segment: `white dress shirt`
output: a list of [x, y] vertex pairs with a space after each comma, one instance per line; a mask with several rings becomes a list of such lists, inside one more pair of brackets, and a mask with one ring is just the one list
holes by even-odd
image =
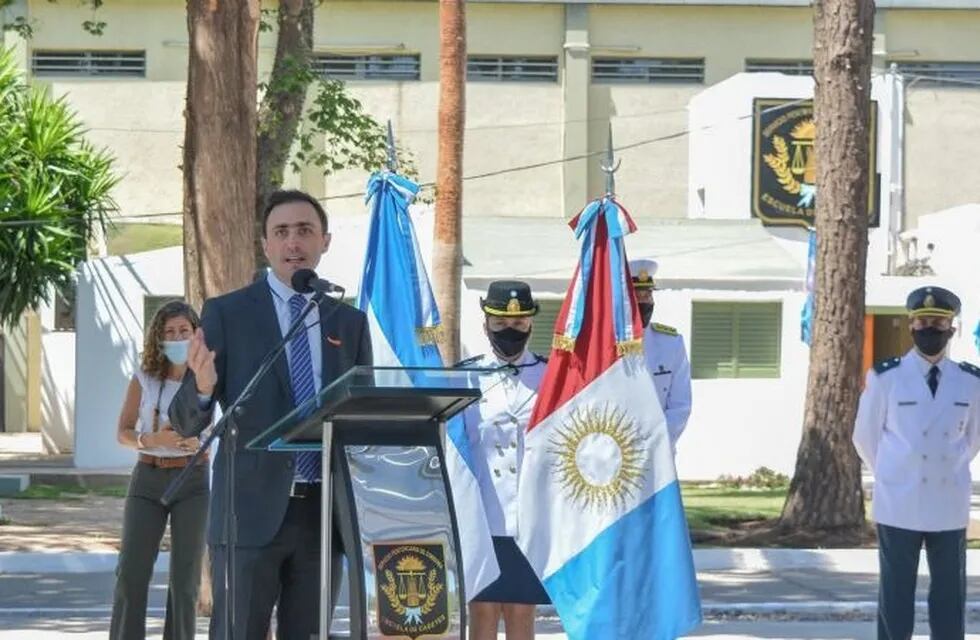
[[[271, 269], [266, 277], [271, 290], [276, 314], [282, 335], [284, 338], [292, 322], [292, 318], [289, 303], [290, 298], [298, 293], [277, 278]], [[305, 321], [312, 363], [315, 389], [322, 389], [322, 346], [319, 310], [315, 309], [306, 314]], [[291, 372], [292, 368], [291, 355], [287, 345], [286, 352], [287, 360]], [[307, 301], [311, 300], [313, 293], [302, 294]]]

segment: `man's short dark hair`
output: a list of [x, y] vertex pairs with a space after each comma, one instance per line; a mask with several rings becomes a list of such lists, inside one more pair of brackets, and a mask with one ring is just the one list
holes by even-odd
[[298, 202], [304, 202], [309, 204], [314, 208], [321, 223], [323, 234], [327, 233], [328, 229], [328, 224], [326, 212], [317, 199], [310, 195], [302, 191], [293, 189], [287, 190], [276, 190], [269, 196], [263, 212], [263, 237], [267, 237], [267, 227], [268, 219], [272, 210], [276, 207], [283, 204]]

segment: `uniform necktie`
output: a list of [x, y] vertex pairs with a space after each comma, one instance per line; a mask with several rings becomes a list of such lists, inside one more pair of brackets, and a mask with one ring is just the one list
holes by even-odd
[[935, 397], [938, 386], [940, 372], [938, 366], [933, 365], [928, 372], [927, 381], [928, 386], [931, 392], [933, 397]]
[[[304, 327], [293, 336], [288, 346], [289, 358], [290, 380], [295, 405], [298, 407], [314, 396], [316, 391], [312, 360], [307, 329]], [[319, 482], [321, 478], [321, 452], [302, 451], [295, 454], [296, 469], [299, 476], [308, 482]], [[300, 316], [306, 304], [305, 297], [297, 293], [289, 299], [291, 321], [295, 323]]]

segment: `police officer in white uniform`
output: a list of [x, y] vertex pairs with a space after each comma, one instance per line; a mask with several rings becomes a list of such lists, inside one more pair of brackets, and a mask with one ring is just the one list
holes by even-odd
[[879, 640], [905, 640], [913, 634], [915, 589], [920, 550], [924, 543], [931, 577], [928, 600], [931, 637], [936, 640], [964, 639], [966, 589], [965, 572], [966, 529], [969, 521], [971, 486], [970, 462], [980, 449], [980, 369], [970, 364], [955, 362], [946, 357], [946, 344], [955, 331], [951, 321], [959, 313], [960, 301], [951, 291], [935, 286], [916, 289], [906, 299], [914, 348], [902, 357], [882, 362], [869, 371], [859, 405], [853, 439], [859, 456], [874, 475], [873, 518], [877, 524], [880, 568], [878, 635]]
[[653, 295], [655, 288], [654, 275], [658, 266], [656, 261], [648, 259], [630, 261], [630, 269], [634, 289], [645, 330], [643, 340], [645, 360], [656, 389], [660, 403], [665, 415], [672, 448], [676, 451], [676, 444], [685, 428], [690, 415], [692, 398], [690, 366], [683, 338], [675, 328], [664, 324], [650, 322], [655, 306]]
[[487, 297], [480, 302], [485, 318], [484, 328], [494, 353], [468, 361], [470, 367], [499, 368], [499, 373], [481, 376], [480, 383], [484, 396], [463, 414], [471, 449], [478, 458], [479, 480], [501, 575], [497, 580], [474, 598], [470, 605], [470, 640], [496, 640], [499, 619], [503, 617], [508, 640], [528, 640], [534, 637], [535, 605], [550, 603], [547, 594], [514, 540], [517, 530], [517, 493], [524, 443], [524, 433], [529, 422], [545, 367], [546, 359], [527, 350], [533, 317], [539, 309], [527, 284], [519, 281], [496, 281], [489, 284]]

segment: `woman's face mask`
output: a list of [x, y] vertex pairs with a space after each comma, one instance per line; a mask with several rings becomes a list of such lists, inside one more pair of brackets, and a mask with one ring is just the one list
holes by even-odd
[[190, 340], [181, 340], [179, 341], [163, 341], [161, 345], [165, 356], [172, 364], [180, 366], [186, 364]]
[[512, 327], [508, 327], [497, 331], [488, 331], [488, 337], [495, 351], [507, 358], [513, 357], [523, 352], [530, 335], [530, 331], [521, 331]]

